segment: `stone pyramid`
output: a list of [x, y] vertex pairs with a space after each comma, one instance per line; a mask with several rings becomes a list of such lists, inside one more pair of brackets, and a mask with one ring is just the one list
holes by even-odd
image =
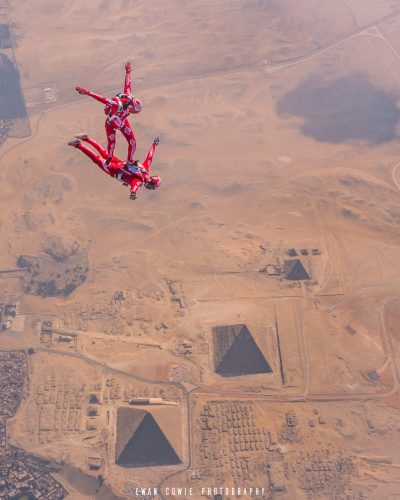
[[224, 377], [236, 376], [263, 373], [271, 373], [272, 369], [257, 345], [247, 326], [243, 325], [231, 325], [213, 327], [214, 360], [214, 368], [217, 373]]
[[284, 273], [287, 280], [310, 280], [310, 277], [302, 263], [299, 259], [289, 260], [285, 261], [284, 266]]
[[128, 408], [119, 408], [117, 415], [116, 463], [123, 467], [143, 467], [156, 466], [175, 465], [181, 463], [181, 461], [152, 414], [146, 411]]

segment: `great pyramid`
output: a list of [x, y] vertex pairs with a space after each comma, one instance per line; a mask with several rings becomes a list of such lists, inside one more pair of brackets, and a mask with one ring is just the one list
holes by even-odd
[[115, 456], [115, 460], [117, 464], [123, 467], [143, 467], [156, 466], [175, 465], [181, 463], [181, 461], [165, 435], [159, 426], [152, 414], [146, 411], [142, 410], [127, 408], [119, 408], [117, 414], [117, 432]]
[[241, 324], [237, 325], [228, 325], [213, 327], [214, 367], [215, 371], [220, 375], [224, 377], [237, 376], [272, 372], [272, 370], [247, 327], [246, 325]]
[[299, 259], [294, 259], [290, 260], [286, 260], [284, 263], [284, 274], [287, 280], [297, 281], [302, 280], [311, 280], [310, 276]]

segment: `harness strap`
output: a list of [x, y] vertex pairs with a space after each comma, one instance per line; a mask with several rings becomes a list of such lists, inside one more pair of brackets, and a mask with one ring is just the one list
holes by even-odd
[[111, 114], [111, 110], [107, 117], [108, 124], [109, 123], [111, 123], [115, 118], [119, 118], [120, 119], [117, 114], [123, 111], [123, 105], [119, 96], [121, 94], [119, 94], [114, 97], [116, 103], [118, 107], [115, 113], [113, 114]]

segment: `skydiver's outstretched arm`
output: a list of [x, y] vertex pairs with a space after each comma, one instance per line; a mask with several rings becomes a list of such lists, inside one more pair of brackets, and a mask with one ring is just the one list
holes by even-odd
[[76, 87], [77, 92], [81, 94], [82, 95], [87, 95], [104, 104], [110, 104], [112, 103], [111, 99], [109, 99], [94, 93], [90, 91], [80, 87]]
[[153, 158], [155, 150], [159, 143], [159, 139], [160, 138], [156, 137], [153, 142], [152, 146], [151, 146], [146, 158], [142, 164], [146, 171], [149, 172], [150, 168]]
[[133, 200], [135, 200], [137, 196], [137, 192], [139, 188], [142, 184], [142, 181], [138, 178], [133, 178], [130, 183], [130, 198]]
[[125, 71], [126, 71], [124, 83], [124, 93], [127, 94], [131, 94], [132, 92], [131, 83], [131, 79], [132, 65], [130, 61], [128, 61], [125, 65]]

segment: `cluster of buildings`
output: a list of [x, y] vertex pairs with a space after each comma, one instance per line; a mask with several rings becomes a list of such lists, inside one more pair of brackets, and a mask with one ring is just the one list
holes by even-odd
[[279, 433], [280, 441], [283, 442], [297, 442], [301, 440], [301, 437], [298, 424], [296, 415], [293, 410], [290, 410], [285, 413], [285, 422], [282, 427]]
[[297, 472], [300, 484], [303, 489], [313, 491], [329, 494], [331, 498], [339, 498], [339, 496], [351, 490], [351, 481], [355, 466], [352, 457], [343, 455], [342, 453], [335, 453], [327, 449], [308, 453], [304, 452], [300, 454], [297, 466]]
[[24, 498], [46, 500], [63, 500], [68, 494], [66, 490], [48, 473], [33, 467], [22, 461], [9, 459], [0, 463], [0, 498], [3, 500], [19, 499]]
[[7, 440], [7, 418], [14, 416], [17, 411], [23, 395], [23, 390], [28, 371], [26, 353], [21, 351], [0, 352], [0, 485], [0, 499], [6, 500], [27, 498], [31, 499], [52, 500], [61, 500], [67, 496], [67, 491], [50, 475], [46, 469], [33, 465], [31, 460], [26, 460], [26, 455], [22, 450], [18, 450], [8, 445]]
[[6, 419], [4, 418], [0, 418], [0, 461], [5, 459], [6, 455], [6, 444], [7, 446], [6, 439]]
[[225, 471], [229, 471], [229, 476], [235, 479], [239, 485], [243, 481], [255, 479], [253, 468], [248, 457], [256, 457], [259, 453], [268, 451], [271, 443], [270, 434], [266, 429], [258, 427], [256, 423], [254, 411], [251, 404], [245, 403], [221, 403], [205, 404], [200, 412], [198, 425], [201, 430], [200, 443], [198, 449], [200, 456], [200, 463], [202, 467], [213, 467], [222, 480]]
[[9, 352], [5, 351], [0, 353], [0, 416], [5, 417], [13, 416], [16, 412], [19, 406], [22, 396], [22, 392], [27, 374], [27, 360], [25, 352], [21, 351], [13, 351]]
[[78, 303], [71, 307], [62, 314], [61, 321], [63, 327], [70, 330], [91, 331], [97, 331], [106, 333], [110, 335], [120, 335], [127, 334], [129, 330], [121, 314], [121, 309], [133, 307], [133, 303], [124, 297], [123, 292], [117, 291], [114, 296], [110, 301], [103, 301], [87, 303]]
[[298, 419], [293, 409], [286, 411], [281, 429], [277, 432], [268, 431], [257, 424], [252, 403], [236, 402], [224, 402], [214, 401], [202, 406], [195, 424], [200, 431], [195, 448], [198, 457], [197, 462], [199, 466], [193, 479], [202, 479], [211, 477], [221, 482], [233, 481], [236, 485], [257, 484], [267, 484], [270, 492], [287, 492], [287, 482], [290, 478], [295, 479], [299, 487], [312, 493], [330, 494], [330, 498], [341, 498], [351, 490], [352, 478], [355, 468], [352, 458], [340, 452], [331, 452], [327, 450], [321, 450], [296, 454], [297, 460], [288, 461], [287, 457], [282, 452], [282, 443], [291, 442], [295, 445], [302, 441]]
[[71, 384], [67, 376], [63, 377], [58, 377], [54, 371], [45, 375], [43, 382], [37, 387], [36, 396], [36, 403], [39, 413], [39, 443], [51, 442], [59, 436], [79, 432], [82, 430], [82, 425], [85, 416], [86, 402], [86, 393], [84, 384], [78, 387]]
[[117, 378], [113, 377], [107, 377], [105, 383], [101, 397], [99, 394], [98, 400], [106, 404], [112, 402], [116, 403], [122, 401], [129, 402], [137, 398], [159, 398], [170, 401], [179, 402], [182, 400], [183, 396], [181, 389], [173, 385], [167, 385], [147, 384], [138, 382], [134, 383], [121, 384]]
[[57, 349], [67, 349], [77, 351], [77, 334], [69, 332], [62, 330], [54, 329], [52, 320], [46, 320], [42, 322], [40, 332], [40, 342], [49, 346], [57, 346]]
[[4, 143], [8, 136], [8, 133], [10, 129], [10, 126], [8, 122], [2, 119], [0, 119], [0, 146]]

